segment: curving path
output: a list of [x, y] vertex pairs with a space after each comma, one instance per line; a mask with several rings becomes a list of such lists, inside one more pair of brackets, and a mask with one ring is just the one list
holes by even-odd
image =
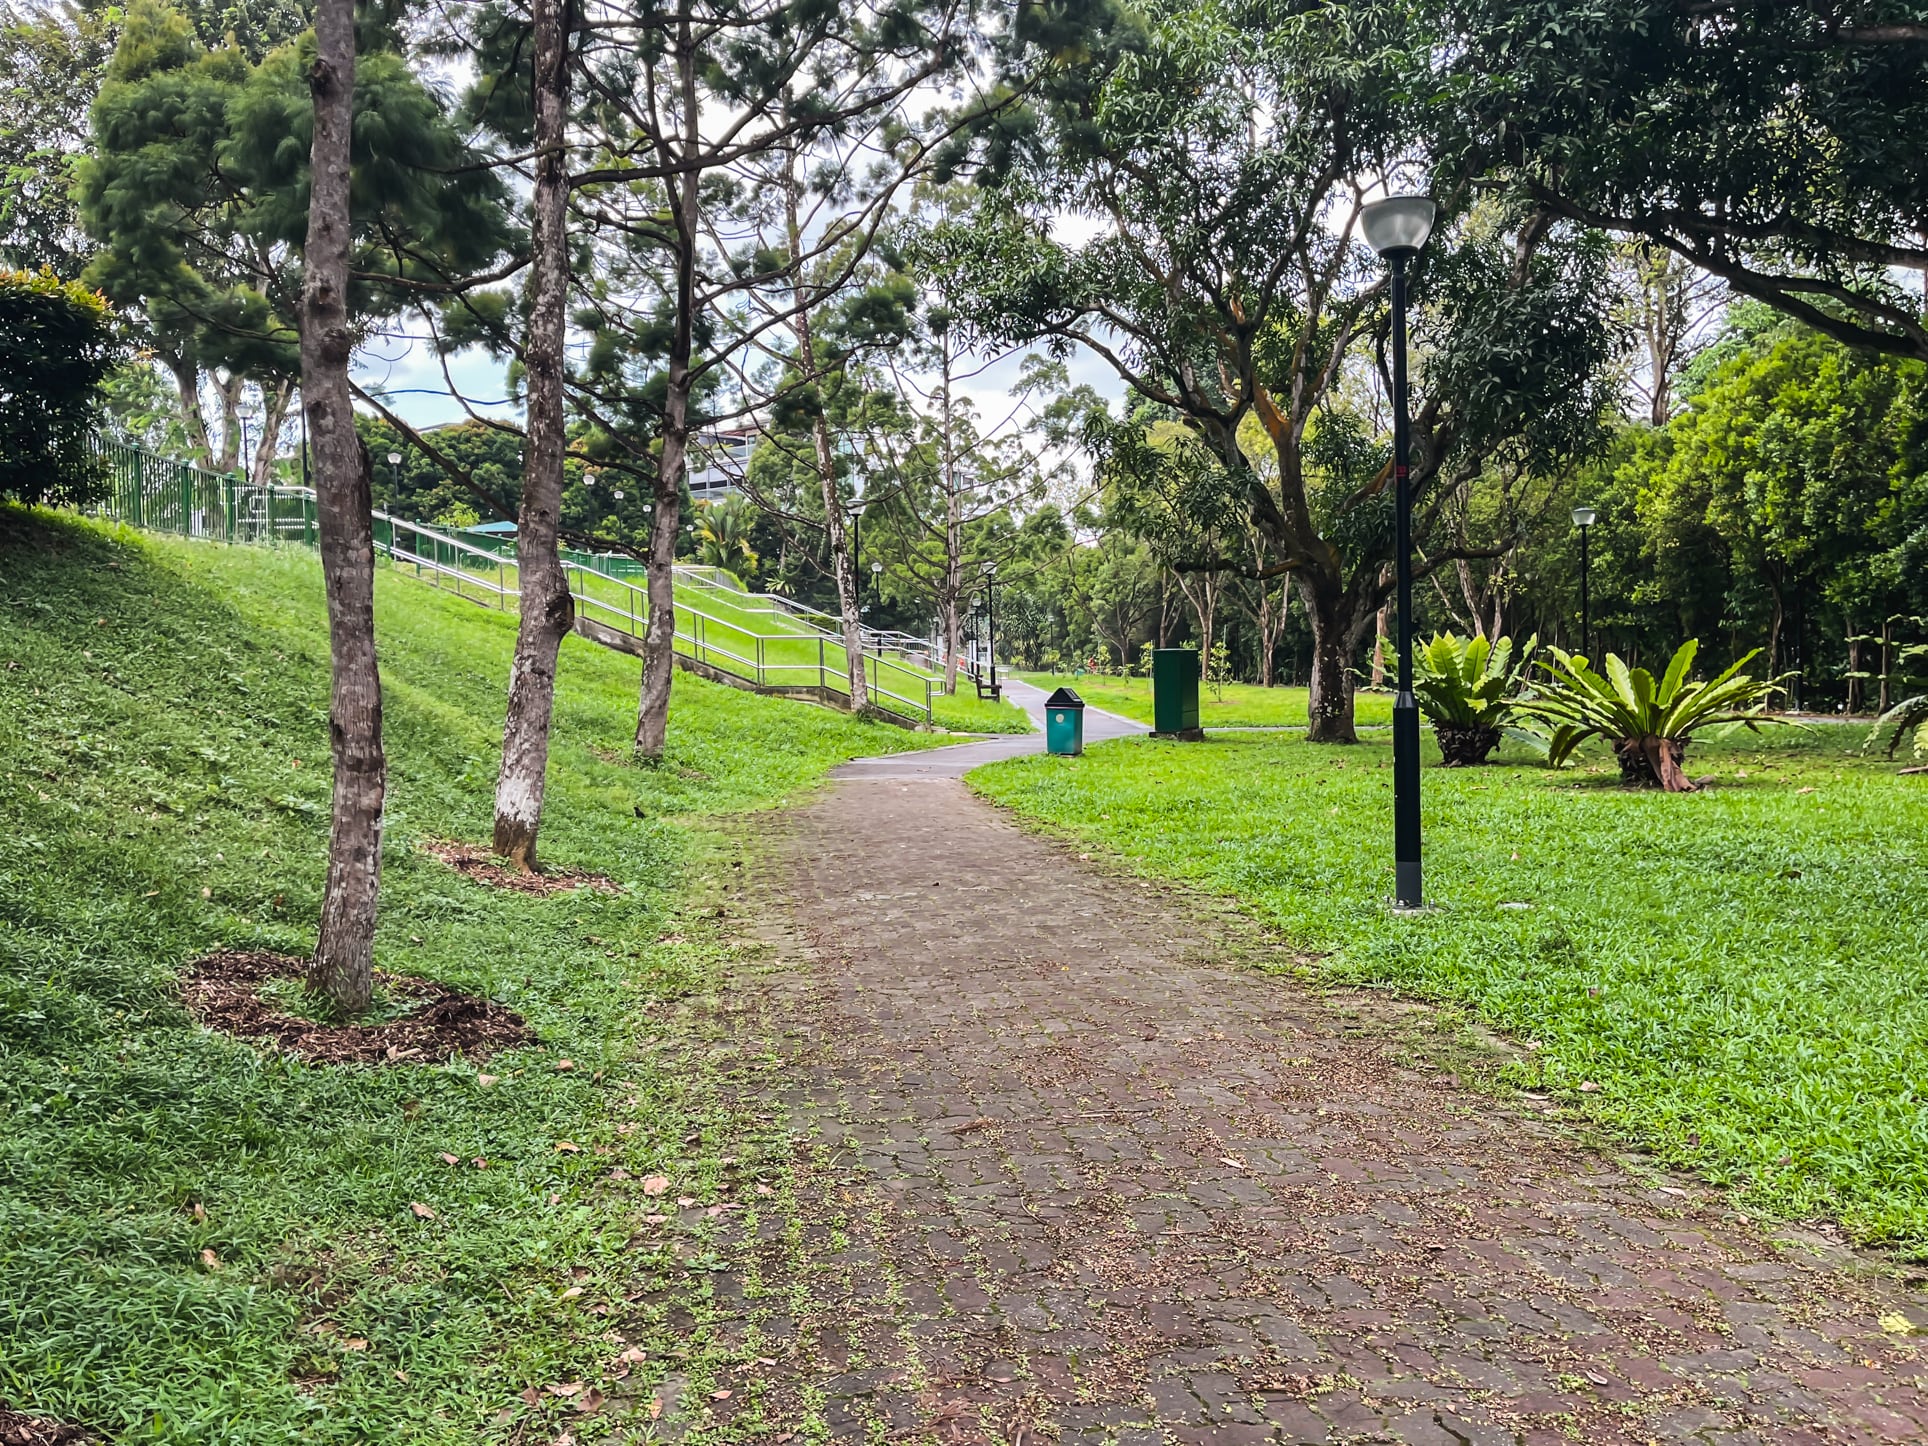
[[758, 1318], [794, 1412], [820, 1411], [834, 1439], [1151, 1446], [1155, 1443], [1870, 1443], [1928, 1440], [1924, 1364], [1906, 1323], [1928, 1324], [1919, 1293], [1814, 1236], [1778, 1243], [1691, 1182], [1642, 1178], [1563, 1128], [1459, 1087], [1449, 1073], [1401, 1064], [1402, 1009], [1370, 996], [1331, 996], [1233, 963], [1194, 903], [1100, 873], [973, 798], [956, 774], [1025, 744], [1019, 739], [856, 764], [808, 808], [775, 819], [772, 915], [793, 966], [773, 975], [780, 1105], [799, 1132], [799, 1216], [784, 1243], [767, 1230], [759, 1278], [787, 1283]]

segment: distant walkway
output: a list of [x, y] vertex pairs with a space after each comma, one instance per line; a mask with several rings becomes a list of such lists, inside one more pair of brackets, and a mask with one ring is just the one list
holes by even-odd
[[[1003, 682], [1006, 697], [1030, 715], [1036, 731], [1023, 735], [1003, 735], [944, 748], [855, 760], [834, 770], [832, 778], [885, 780], [958, 778], [982, 764], [1045, 751], [1045, 700], [1049, 695], [1035, 686], [1015, 678]], [[1145, 736], [1149, 730], [1145, 724], [1088, 706], [1085, 711], [1084, 736], [1087, 744], [1127, 736]]]
[[[1375, 996], [1331, 996], [1233, 964], [1183, 899], [1101, 874], [972, 797], [954, 776], [972, 762], [1037, 749], [1035, 740], [1000, 740], [855, 767], [802, 811], [769, 816], [775, 860], [760, 908], [790, 940], [752, 1050], [781, 1060], [766, 1097], [797, 1129], [795, 1216], [769, 1218], [742, 1248], [761, 1294], [718, 1275], [719, 1298], [742, 1298], [771, 1362], [761, 1419], [790, 1429], [820, 1410], [835, 1441], [1161, 1446], [1387, 1442], [1426, 1446], [1648, 1443], [1886, 1443], [1928, 1440], [1923, 1357], [1907, 1324], [1928, 1325], [1919, 1294], [1821, 1241], [1784, 1249], [1698, 1186], [1644, 1181], [1562, 1128], [1401, 1061], [1398, 1006]], [[1088, 737], [1140, 726], [1087, 713]]]

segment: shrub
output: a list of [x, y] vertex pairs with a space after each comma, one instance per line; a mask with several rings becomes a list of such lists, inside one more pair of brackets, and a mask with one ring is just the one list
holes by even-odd
[[1485, 763], [1502, 738], [1502, 728], [1537, 642], [1537, 636], [1528, 640], [1515, 659], [1512, 639], [1503, 637], [1492, 643], [1484, 637], [1464, 638], [1445, 632], [1413, 650], [1414, 693], [1421, 709], [1433, 725], [1446, 766], [1473, 766]]
[[46, 269], [39, 272], [0, 272], [0, 495], [29, 503], [84, 503], [99, 495], [105, 471], [92, 443], [104, 382], [122, 358], [108, 303], [78, 282], [62, 282]]
[[1681, 644], [1658, 683], [1645, 668], [1629, 669], [1616, 654], [1605, 657], [1605, 676], [1592, 670], [1587, 660], [1553, 648], [1554, 662], [1540, 664], [1546, 675], [1532, 693], [1515, 704], [1516, 711], [1551, 730], [1542, 739], [1551, 765], [1562, 765], [1583, 740], [1597, 735], [1611, 742], [1625, 782], [1677, 792], [1696, 791], [1681, 767], [1692, 733], [1710, 726], [1744, 726], [1756, 732], [1761, 722], [1781, 722], [1766, 715], [1767, 702], [1778, 686], [1772, 679], [1755, 679], [1741, 671], [1760, 651], [1751, 651], [1710, 682], [1691, 682], [1686, 676], [1699, 647], [1696, 639]]

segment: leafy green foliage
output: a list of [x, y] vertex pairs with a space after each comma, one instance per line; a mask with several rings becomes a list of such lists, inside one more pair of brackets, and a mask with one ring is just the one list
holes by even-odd
[[1612, 743], [1631, 777], [1639, 770], [1634, 755], [1646, 759], [1653, 779], [1672, 792], [1691, 790], [1680, 771], [1680, 755], [1693, 733], [1712, 726], [1743, 726], [1751, 730], [1768, 721], [1767, 704], [1778, 688], [1774, 680], [1753, 678], [1740, 670], [1758, 654], [1751, 651], [1711, 680], [1693, 681], [1687, 677], [1699, 644], [1692, 638], [1679, 646], [1658, 682], [1645, 668], [1630, 668], [1615, 654], [1606, 655], [1604, 676], [1591, 668], [1588, 659], [1554, 648], [1532, 693], [1515, 705], [1518, 713], [1548, 729], [1548, 763], [1560, 767], [1587, 738], [1600, 737]]
[[972, 787], [1147, 877], [1179, 881], [1228, 901], [1268, 930], [1264, 964], [1340, 985], [1377, 985], [1442, 1002], [1442, 1032], [1471, 1017], [1523, 1047], [1461, 1077], [1539, 1092], [1671, 1166], [1733, 1187], [1744, 1205], [1791, 1219], [1834, 1218], [1855, 1238], [1928, 1259], [1928, 1136], [1920, 1127], [1919, 1041], [1928, 1031], [1919, 961], [1928, 955], [1928, 915], [1918, 906], [1928, 856], [1928, 779], [1896, 778], [1894, 766], [1859, 754], [1857, 724], [1706, 739], [1696, 768], [1719, 779], [1687, 802], [1620, 787], [1610, 762], [1553, 774], [1506, 758], [1487, 770], [1429, 770], [1425, 792], [1428, 886], [1451, 906], [1415, 919], [1389, 915], [1391, 746], [1381, 734], [1338, 756], [1289, 735], [1220, 735], [1203, 744], [1136, 741], [1096, 745], [1072, 768], [1014, 760], [975, 771]]
[[1413, 650], [1413, 689], [1422, 711], [1432, 721], [1462, 727], [1500, 727], [1522, 682], [1538, 640], [1531, 637], [1515, 657], [1512, 638], [1502, 636], [1495, 643], [1482, 636], [1467, 638], [1443, 632]]
[[77, 282], [62, 282], [49, 271], [0, 273], [0, 499], [75, 504], [91, 500], [104, 481], [102, 467], [90, 444], [100, 407], [102, 385], [120, 360], [122, 350], [109, 308], [99, 295]]
[[1911, 740], [1913, 753], [1918, 758], [1928, 755], [1928, 694], [1918, 694], [1899, 701], [1878, 717], [1864, 747], [1871, 747], [1885, 735], [1885, 755], [1892, 760], [1904, 741]]

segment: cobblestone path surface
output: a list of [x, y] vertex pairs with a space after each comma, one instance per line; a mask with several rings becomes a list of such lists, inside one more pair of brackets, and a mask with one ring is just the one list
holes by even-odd
[[1570, 1130], [1401, 1061], [1394, 1011], [1380, 1001], [1325, 995], [1227, 960], [1183, 900], [1101, 874], [1058, 845], [1025, 833], [952, 780], [911, 775], [841, 781], [802, 811], [775, 816], [770, 916], [792, 963], [773, 974], [784, 1108], [808, 1142], [798, 1153], [802, 1226], [789, 1226], [793, 1283], [760, 1321], [796, 1406], [820, 1411], [834, 1440], [1150, 1445], [1154, 1443], [1894, 1442], [1928, 1439], [1924, 1367], [1897, 1315], [1928, 1326], [1920, 1295], [1895, 1274], [1812, 1239], [1778, 1245], [1703, 1189], [1652, 1179], [1574, 1141]]

